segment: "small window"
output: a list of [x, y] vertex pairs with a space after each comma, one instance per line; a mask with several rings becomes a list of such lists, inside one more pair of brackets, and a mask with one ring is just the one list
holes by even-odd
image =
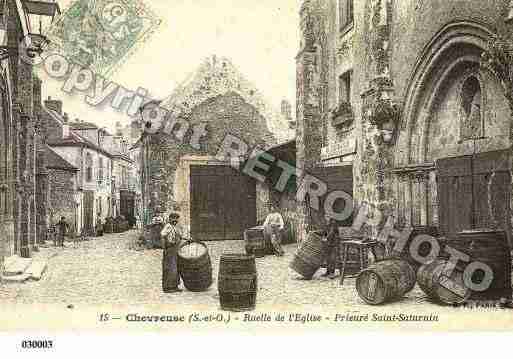
[[339, 18], [340, 30], [341, 32], [345, 32], [353, 23], [354, 19], [353, 2], [355, 0], [339, 0]]
[[349, 103], [351, 102], [351, 95], [352, 75], [352, 71], [349, 71], [340, 76], [339, 81], [339, 101], [340, 103], [344, 102]]
[[470, 140], [482, 138], [484, 135], [484, 125], [481, 107], [482, 97], [482, 92], [479, 80], [475, 76], [471, 76], [464, 81], [461, 90], [461, 105], [462, 109], [461, 112], [462, 116], [461, 125], [461, 141]]

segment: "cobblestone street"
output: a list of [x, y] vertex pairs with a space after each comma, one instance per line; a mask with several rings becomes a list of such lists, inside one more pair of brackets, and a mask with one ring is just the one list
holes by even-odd
[[[213, 242], [208, 244], [214, 268], [214, 283], [208, 291], [201, 293], [184, 292], [180, 294], [164, 294], [161, 289], [161, 261], [162, 251], [158, 250], [135, 251], [130, 249], [130, 244], [137, 234], [134, 231], [119, 235], [109, 235], [76, 245], [68, 242], [65, 249], [43, 248], [38, 255], [49, 257], [48, 268], [41, 281], [30, 281], [23, 283], [4, 283], [0, 288], [0, 300], [10, 303], [38, 303], [70, 305], [83, 304], [156, 304], [203, 305], [217, 309], [219, 302], [217, 292], [216, 278], [220, 253], [228, 252], [243, 252], [243, 241]], [[258, 297], [258, 304], [267, 305], [318, 305], [324, 307], [335, 307], [339, 305], [364, 306], [363, 302], [358, 297], [354, 288], [354, 278], [347, 279], [343, 288], [339, 287], [338, 280], [331, 280], [319, 277], [322, 271], [318, 272], [312, 281], [301, 280], [288, 266], [297, 245], [287, 245], [285, 258], [270, 256], [257, 260], [259, 286]], [[401, 301], [387, 305], [392, 308], [422, 304], [430, 305], [421, 291], [417, 288]]]

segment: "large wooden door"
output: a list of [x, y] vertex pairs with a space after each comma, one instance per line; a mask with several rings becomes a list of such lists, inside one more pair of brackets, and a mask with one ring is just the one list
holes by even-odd
[[440, 233], [455, 233], [463, 230], [483, 228], [494, 228], [499, 227], [505, 229], [510, 239], [510, 200], [511, 178], [507, 153], [503, 151], [496, 151], [468, 156], [442, 159], [437, 161], [437, 173]]
[[203, 240], [221, 240], [242, 239], [244, 230], [256, 225], [256, 184], [254, 180], [227, 166], [191, 166], [190, 180], [191, 184], [191, 236], [196, 239]]
[[472, 228], [473, 205], [472, 174], [472, 156], [465, 156], [463, 157], [442, 159], [437, 161], [437, 179], [439, 204], [440, 232], [447, 233], [459, 232], [463, 230]]

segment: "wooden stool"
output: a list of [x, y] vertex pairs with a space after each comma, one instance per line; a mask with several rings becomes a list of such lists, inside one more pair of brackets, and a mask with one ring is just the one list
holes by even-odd
[[374, 248], [378, 245], [377, 241], [350, 240], [349, 240], [345, 241], [340, 241], [340, 249], [342, 253], [342, 257], [339, 268], [341, 277], [340, 281], [340, 285], [343, 286], [345, 277], [345, 273], [349, 251], [352, 248], [356, 249], [358, 254], [360, 267], [360, 271], [368, 267], [368, 254], [370, 249], [374, 254]]

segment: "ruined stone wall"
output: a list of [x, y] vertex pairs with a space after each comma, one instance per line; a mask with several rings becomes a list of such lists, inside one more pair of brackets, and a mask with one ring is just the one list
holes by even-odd
[[144, 155], [146, 171], [145, 175], [144, 194], [145, 199], [149, 204], [149, 209], [153, 211], [157, 206], [166, 211], [170, 211], [186, 204], [174, 198], [176, 171], [182, 156], [215, 156], [219, 149], [225, 137], [229, 134], [245, 141], [251, 149], [257, 145], [266, 149], [266, 140], [273, 137], [267, 128], [266, 121], [254, 107], [246, 103], [240, 95], [232, 92], [211, 99], [197, 106], [187, 115], [186, 120], [191, 126], [202, 124], [207, 124], [207, 136], [201, 139], [199, 149], [195, 149], [189, 144], [192, 131], [189, 129], [182, 143], [178, 143], [176, 139], [169, 135], [160, 133], [149, 137]]

